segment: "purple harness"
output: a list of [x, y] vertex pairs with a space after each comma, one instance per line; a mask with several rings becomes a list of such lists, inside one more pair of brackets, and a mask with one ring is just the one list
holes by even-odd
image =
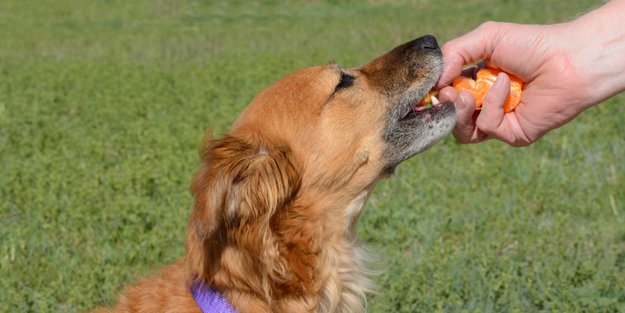
[[191, 288], [191, 292], [194, 299], [202, 311], [204, 313], [236, 313], [236, 311], [228, 302], [216, 288], [212, 287], [209, 288], [206, 284], [202, 282], [203, 283], [195, 283]]

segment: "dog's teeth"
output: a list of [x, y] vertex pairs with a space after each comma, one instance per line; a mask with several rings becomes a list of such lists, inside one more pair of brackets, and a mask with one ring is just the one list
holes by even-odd
[[440, 102], [433, 94], [431, 97], [431, 101], [432, 105], [436, 105], [440, 103]]

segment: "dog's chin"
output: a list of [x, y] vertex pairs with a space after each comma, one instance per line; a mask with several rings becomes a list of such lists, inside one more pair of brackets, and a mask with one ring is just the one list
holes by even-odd
[[392, 114], [384, 135], [385, 145], [385, 160], [387, 172], [392, 173], [397, 165], [415, 155], [426, 150], [442, 139], [450, 133], [455, 125], [455, 108], [452, 102], [439, 103], [428, 108], [417, 108], [412, 104], [407, 111], [402, 104], [398, 106], [402, 113], [398, 115]]

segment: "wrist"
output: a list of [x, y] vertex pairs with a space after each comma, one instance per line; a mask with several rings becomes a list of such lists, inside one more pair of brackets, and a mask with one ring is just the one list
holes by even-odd
[[625, 12], [625, 0], [613, 0], [599, 8], [586, 14], [571, 22], [564, 24], [562, 29], [565, 33], [561, 39], [568, 50], [572, 64], [586, 85], [585, 99], [582, 100], [584, 106], [589, 107], [599, 103], [625, 90], [625, 20], [622, 16], [622, 12]]

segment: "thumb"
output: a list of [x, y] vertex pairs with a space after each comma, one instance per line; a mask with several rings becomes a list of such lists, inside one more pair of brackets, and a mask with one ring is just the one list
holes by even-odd
[[481, 25], [472, 31], [448, 42], [443, 46], [442, 51], [444, 63], [443, 72], [437, 84], [439, 88], [449, 85], [453, 80], [461, 74], [462, 69], [465, 64], [476, 63], [477, 61], [490, 58], [495, 47], [494, 43], [496, 35], [501, 23], [491, 22], [486, 22]]

